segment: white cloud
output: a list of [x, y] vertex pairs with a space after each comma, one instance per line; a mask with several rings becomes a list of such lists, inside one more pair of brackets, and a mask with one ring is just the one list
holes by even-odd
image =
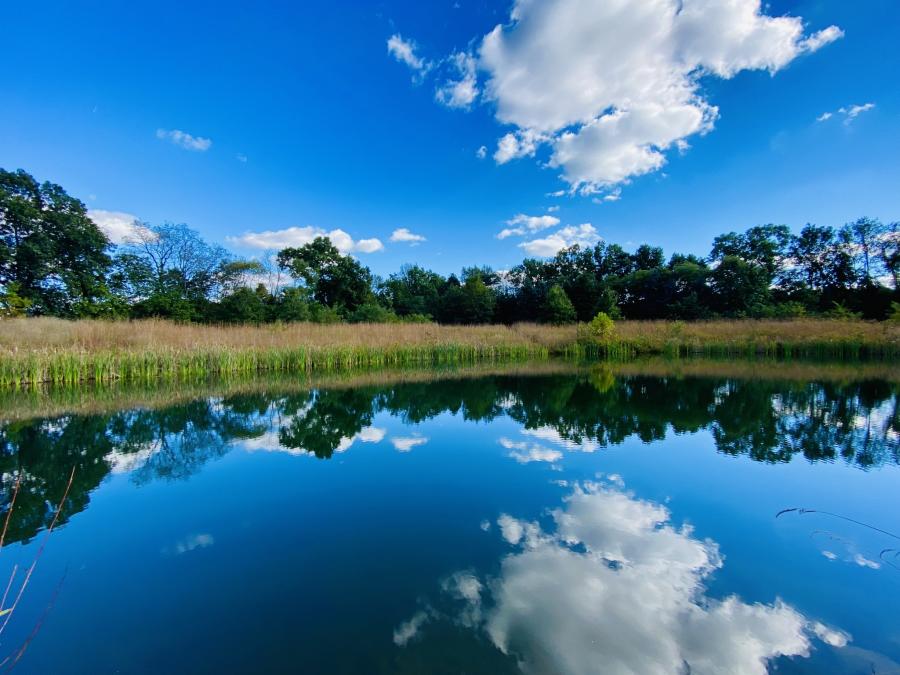
[[802, 41], [802, 47], [804, 51], [813, 52], [824, 46], [841, 38], [845, 35], [843, 30], [833, 25], [814, 34]]
[[380, 240], [376, 238], [360, 239], [353, 246], [352, 250], [357, 252], [366, 253], [374, 253], [383, 250], [384, 246]]
[[547, 141], [549, 137], [529, 129], [508, 133], [499, 139], [497, 149], [493, 156], [497, 164], [504, 164], [511, 160], [534, 155], [539, 144]]
[[500, 438], [499, 444], [510, 451], [509, 456], [521, 464], [525, 464], [535, 462], [543, 462], [554, 463], [559, 461], [564, 456], [561, 451], [549, 448], [535, 443], [521, 442], [513, 441], [507, 438]]
[[557, 205], [553, 205], [553, 206], [548, 207], [548, 213], [554, 213], [559, 211], [560, 209], [561, 208]]
[[414, 448], [426, 444], [429, 440], [427, 437], [415, 436], [409, 437], [391, 437], [391, 443], [397, 451], [405, 453], [410, 451]]
[[817, 637], [824, 642], [832, 647], [843, 648], [848, 644], [851, 638], [846, 632], [829, 627], [819, 622], [815, 622], [810, 625], [810, 628]]
[[452, 79], [447, 81], [436, 90], [435, 95], [437, 101], [451, 108], [469, 108], [479, 94], [476, 73], [477, 63], [475, 58], [469, 53], [459, 52], [451, 56], [450, 62], [458, 74], [458, 79]]
[[549, 426], [543, 426], [535, 429], [523, 429], [521, 433], [528, 436], [556, 445], [568, 451], [572, 451], [592, 453], [600, 448], [600, 444], [593, 440], [585, 437], [580, 443], [563, 437], [556, 428]]
[[487, 153], [487, 147], [483, 145], [481, 146], [480, 146], [476, 152], [476, 157], [479, 159], [483, 159], [486, 157]]
[[[665, 506], [639, 499], [621, 489], [592, 485], [575, 488], [563, 507], [550, 512], [556, 528], [545, 533], [536, 523], [518, 520], [505, 514], [497, 520], [503, 538], [516, 549], [502, 559], [499, 574], [486, 585], [467, 580], [470, 599], [458, 591], [452, 596], [469, 601], [461, 616], [446, 617], [465, 626], [467, 617], [483, 617], [476, 624], [500, 651], [515, 657], [524, 673], [553, 672], [563, 675], [592, 673], [665, 675], [686, 672], [702, 675], [765, 675], [770, 661], [781, 656], [808, 657], [815, 637], [836, 649], [847, 645], [851, 637], [840, 630], [809, 620], [781, 600], [768, 604], [745, 602], [735, 595], [715, 599], [705, 593], [707, 578], [725, 564], [714, 541], [697, 539], [689, 527], [675, 527]], [[433, 610], [429, 621], [440, 618]]]
[[599, 235], [594, 227], [589, 223], [565, 227], [546, 237], [527, 241], [518, 245], [530, 255], [544, 257], [552, 256], [561, 250], [577, 244], [583, 248], [592, 247], [600, 240]]
[[843, 116], [843, 125], [848, 126], [861, 114], [870, 111], [876, 107], [875, 103], [869, 102], [869, 103], [844, 106], [833, 112], [825, 112], [816, 118], [816, 122], [825, 122], [831, 119], [837, 114]]
[[128, 243], [136, 240], [142, 232], [147, 233], [146, 229], [141, 226], [138, 218], [130, 213], [97, 209], [91, 209], [87, 211], [87, 215], [107, 237], [114, 244]]
[[837, 111], [845, 115], [844, 125], [850, 125], [860, 114], [867, 112], [875, 108], [875, 103], [868, 103], [860, 105], [854, 105], [841, 108]]
[[384, 246], [378, 238], [361, 239], [356, 241], [344, 230], [338, 229], [327, 231], [321, 228], [311, 226], [299, 227], [295, 226], [279, 230], [269, 230], [258, 232], [247, 232], [240, 236], [225, 238], [232, 244], [268, 250], [277, 250], [289, 247], [298, 247], [309, 243], [318, 237], [327, 237], [342, 254], [355, 253], [371, 253], [383, 250]]
[[559, 218], [550, 215], [530, 216], [520, 213], [505, 222], [511, 227], [502, 230], [497, 236], [498, 239], [504, 239], [514, 235], [519, 236], [543, 230], [558, 225], [560, 222]]
[[246, 163], [248, 161], [248, 157], [244, 154], [242, 153], [238, 153], [234, 156], [238, 161], [242, 163]]
[[424, 236], [412, 232], [407, 228], [398, 228], [393, 231], [390, 237], [390, 242], [405, 242], [415, 244], [427, 241]]
[[393, 633], [393, 641], [397, 646], [402, 647], [417, 636], [423, 626], [428, 622], [429, 618], [428, 614], [424, 611], [419, 611], [410, 619], [399, 626]]
[[[765, 70], [773, 75], [802, 54], [811, 53], [844, 36], [836, 25], [808, 35], [800, 17], [764, 15], [761, 0], [515, 0], [508, 20], [486, 34], [475, 51], [475, 63], [466, 63], [465, 72], [475, 79], [466, 88], [496, 105], [496, 120], [513, 128], [500, 138], [494, 157], [499, 164], [536, 154], [541, 145], [549, 149], [549, 166], [559, 168], [570, 187], [592, 193], [662, 168], [671, 149], [686, 152], [688, 138], [710, 132], [720, 111], [706, 99], [702, 86], [703, 77], [731, 78], [744, 70]], [[478, 72], [486, 73], [484, 85], [478, 84]]]
[[202, 152], [207, 150], [211, 147], [212, 143], [211, 139], [192, 135], [177, 129], [169, 130], [159, 128], [156, 132], [156, 137], [161, 140], [165, 140], [185, 149], [189, 150]]
[[406, 65], [420, 75], [424, 75], [431, 67], [429, 63], [416, 54], [417, 45], [413, 41], [404, 39], [400, 34], [394, 34], [387, 40], [387, 50], [396, 60]]

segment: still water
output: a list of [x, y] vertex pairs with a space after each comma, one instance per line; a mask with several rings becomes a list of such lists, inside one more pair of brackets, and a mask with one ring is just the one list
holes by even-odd
[[900, 673], [900, 420], [897, 385], [881, 380], [626, 374], [594, 369], [555, 373], [515, 372], [469, 377], [307, 387], [257, 387], [131, 408], [22, 417], [0, 424], [4, 518], [9, 515], [0, 561], [0, 586], [7, 587], [0, 620], [0, 660], [22, 673], [713, 673]]

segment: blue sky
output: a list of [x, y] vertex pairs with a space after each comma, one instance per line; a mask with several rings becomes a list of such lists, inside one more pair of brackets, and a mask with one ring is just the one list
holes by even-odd
[[[771, 2], [758, 13], [754, 0], [734, 0], [728, 13], [720, 0], [526, 0], [497, 2], [266, 3], [50, 2], [15, 3], [4, 8], [6, 69], [0, 83], [0, 165], [60, 183], [99, 214], [128, 213], [148, 222], [184, 222], [243, 256], [261, 255], [261, 245], [341, 230], [342, 245], [381, 275], [413, 261], [447, 274], [471, 263], [502, 268], [565, 243], [601, 238], [631, 247], [643, 242], [704, 255], [717, 234], [762, 223], [838, 225], [864, 214], [890, 221], [900, 218], [900, 56], [894, 42], [900, 7], [894, 0], [812, 0]], [[498, 153], [498, 141], [509, 134], [513, 142], [513, 159]], [[402, 227], [425, 241], [390, 241]], [[499, 239], [502, 229], [520, 232]], [[527, 140], [537, 138], [532, 157]]]

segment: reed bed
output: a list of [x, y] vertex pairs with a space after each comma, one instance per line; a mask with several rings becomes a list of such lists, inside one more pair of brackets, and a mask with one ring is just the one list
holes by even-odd
[[900, 354], [900, 326], [892, 322], [852, 321], [833, 319], [789, 319], [785, 320], [721, 320], [692, 322], [670, 321], [617, 322], [613, 334], [600, 349], [610, 356], [633, 356], [647, 354], [664, 354], [672, 356], [761, 356], [791, 358], [856, 359], [863, 358], [895, 360]]
[[475, 364], [546, 359], [555, 356], [627, 360], [643, 354], [733, 356], [896, 359], [900, 354], [900, 327], [889, 323], [808, 319], [779, 321], [617, 322], [612, 334], [601, 339], [589, 335], [585, 326], [556, 327], [532, 324], [473, 326], [441, 326], [434, 324], [295, 324], [256, 326], [185, 325], [159, 320], [120, 322], [96, 321], [69, 321], [47, 318], [0, 320], [0, 387], [46, 384], [71, 385], [83, 382], [143, 382], [264, 373], [334, 372], [361, 369]]
[[537, 362], [484, 363], [423, 368], [419, 367], [379, 369], [366, 371], [342, 371], [327, 373], [259, 374], [255, 376], [226, 378], [213, 377], [175, 381], [162, 380], [151, 383], [125, 382], [103, 383], [89, 382], [77, 387], [47, 385], [21, 388], [0, 388], [0, 423], [72, 414], [85, 415], [108, 414], [123, 410], [163, 408], [200, 399], [226, 397], [249, 394], [285, 395], [316, 389], [329, 390], [368, 387], [388, 387], [396, 385], [500, 376], [509, 377], [569, 375], [587, 371], [572, 360], [551, 359]]

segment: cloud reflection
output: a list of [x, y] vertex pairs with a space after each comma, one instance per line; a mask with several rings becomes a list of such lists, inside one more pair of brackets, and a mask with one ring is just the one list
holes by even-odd
[[[717, 600], [706, 595], [704, 583], [709, 575], [724, 564], [715, 541], [697, 539], [689, 526], [675, 527], [665, 506], [640, 499], [616, 486], [591, 483], [576, 486], [562, 507], [551, 512], [553, 531], [546, 531], [538, 524], [504, 514], [496, 521], [503, 537], [515, 549], [502, 560], [498, 577], [482, 581], [468, 573], [454, 575], [442, 585], [452, 599], [466, 601], [464, 612], [455, 611], [450, 618], [463, 625], [477, 625], [499, 650], [516, 658], [523, 671], [530, 673], [728, 674], [751, 675], [766, 673], [768, 661], [780, 656], [809, 656], [813, 638], [835, 647], [844, 647], [851, 637], [841, 631], [810, 620], [779, 599], [770, 604], [747, 603], [734, 595]], [[418, 614], [398, 630], [409, 642], [427, 623], [440, 617], [433, 611]], [[467, 592], [460, 592], [452, 579], [464, 579]]]

